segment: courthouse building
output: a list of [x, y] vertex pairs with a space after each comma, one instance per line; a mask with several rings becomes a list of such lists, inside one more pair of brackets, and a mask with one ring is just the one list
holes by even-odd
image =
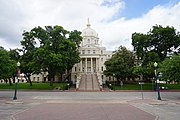
[[80, 45], [79, 51], [80, 53], [80, 59], [81, 57], [80, 63], [74, 65], [73, 69], [72, 70], [72, 76], [71, 78], [73, 82], [76, 82], [77, 78], [82, 79], [80, 78], [82, 74], [96, 74], [99, 82], [101, 83], [106, 80], [105, 74], [104, 76], [103, 73], [104, 69], [105, 71], [105, 66], [104, 64], [106, 60], [111, 58], [112, 54], [112, 51], [106, 51], [106, 48], [104, 47], [100, 44], [100, 40], [98, 36], [98, 33], [93, 29], [92, 29], [90, 24], [88, 20], [88, 22], [87, 27], [82, 31], [82, 35], [83, 39]]

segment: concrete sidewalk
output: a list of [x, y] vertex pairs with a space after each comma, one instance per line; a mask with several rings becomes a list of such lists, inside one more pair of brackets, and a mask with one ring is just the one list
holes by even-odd
[[128, 104], [103, 104], [89, 103], [83, 104], [85, 103], [45, 103], [22, 112], [15, 115], [14, 118], [17, 120], [155, 120], [157, 116], [152, 116], [154, 115], [148, 113], [133, 106]]

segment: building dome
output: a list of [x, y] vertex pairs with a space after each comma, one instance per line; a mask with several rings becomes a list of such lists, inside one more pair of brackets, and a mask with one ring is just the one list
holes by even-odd
[[95, 30], [90, 27], [92, 25], [90, 25], [88, 20], [87, 28], [82, 31], [82, 36], [85, 37], [98, 37], [98, 35]]

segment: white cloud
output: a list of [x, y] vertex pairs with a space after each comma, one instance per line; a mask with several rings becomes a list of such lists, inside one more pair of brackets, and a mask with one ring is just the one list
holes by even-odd
[[147, 13], [143, 15], [139, 18], [132, 19], [120, 18], [113, 21], [112, 18], [119, 13], [121, 13], [121, 11], [125, 6], [125, 1], [120, 0], [116, 0], [112, 2], [112, 0], [33, 0], [1, 0], [0, 3], [1, 16], [0, 19], [0, 45], [6, 48], [15, 48], [20, 47], [21, 33], [22, 35], [23, 30], [29, 30], [36, 26], [55, 25], [62, 25], [65, 29], [70, 30], [75, 30], [73, 29], [81, 30], [85, 28], [87, 23], [87, 18], [90, 17], [90, 23], [93, 29], [97, 31], [101, 40], [103, 41], [103, 45], [108, 49], [112, 50], [116, 47], [123, 45], [131, 49], [132, 49], [131, 42], [131, 34], [135, 32], [141, 32], [145, 33], [150, 30], [151, 27], [156, 24], [173, 26], [179, 31], [180, 29], [179, 23], [180, 15], [180, 2], [173, 6], [157, 6], [155, 7]]
[[132, 19], [128, 20], [124, 18], [121, 18], [115, 21], [108, 23], [108, 25], [103, 25], [107, 27], [104, 27], [103, 30], [100, 30], [101, 39], [102, 37], [104, 40], [104, 45], [113, 50], [115, 48], [121, 45], [125, 46], [131, 49], [132, 49], [131, 42], [131, 37], [132, 33], [136, 32], [147, 33], [152, 27], [153, 26], [157, 24], [159, 25], [166, 26], [174, 26], [179, 32], [180, 30], [179, 22], [180, 18], [180, 2], [173, 6], [156, 6], [151, 10], [147, 13], [143, 15], [139, 18]]

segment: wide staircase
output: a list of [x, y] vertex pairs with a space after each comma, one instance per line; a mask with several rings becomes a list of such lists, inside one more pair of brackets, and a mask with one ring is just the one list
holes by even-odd
[[100, 91], [99, 83], [98, 82], [97, 75], [95, 74], [89, 73], [85, 73], [87, 74], [82, 74], [81, 77], [79, 88], [79, 90], [84, 91]]

